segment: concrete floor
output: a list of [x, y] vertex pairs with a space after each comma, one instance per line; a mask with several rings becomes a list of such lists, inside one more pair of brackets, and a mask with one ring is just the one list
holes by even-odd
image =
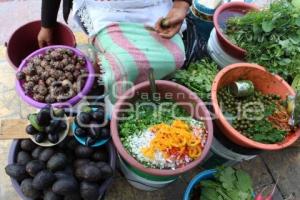
[[[1, 24], [0, 29], [0, 119], [15, 118], [23, 118], [34, 109], [23, 103], [16, 94], [14, 87], [14, 71], [5, 60], [5, 49], [4, 44], [16, 28], [23, 24], [32, 20], [39, 19], [40, 13], [40, 0], [0, 0], [0, 20]], [[256, 192], [267, 186], [271, 186], [279, 177], [278, 188], [274, 200], [300, 200], [300, 147], [299, 143], [290, 148], [279, 152], [267, 152], [252, 160], [239, 164], [238, 167], [243, 169], [250, 173], [253, 179]], [[111, 200], [138, 200], [142, 199], [147, 200], [151, 200], [155, 199], [160, 200], [168, 199], [173, 200], [182, 199], [182, 195], [185, 188], [188, 183], [194, 175], [200, 172], [200, 168], [198, 168], [181, 177], [175, 182], [164, 189], [154, 192], [146, 192], [138, 190], [129, 185], [125, 179], [119, 174], [116, 175], [114, 183], [107, 193], [106, 199]], [[9, 178], [5, 175], [4, 168], [7, 162], [8, 149], [11, 141], [0, 141], [0, 162], [2, 166], [0, 170], [0, 199], [15, 200], [19, 199], [12, 187]], [[81, 33], [76, 33], [77, 41], [78, 45], [84, 43], [88, 40]], [[76, 32], [79, 30], [73, 26], [72, 27]]]

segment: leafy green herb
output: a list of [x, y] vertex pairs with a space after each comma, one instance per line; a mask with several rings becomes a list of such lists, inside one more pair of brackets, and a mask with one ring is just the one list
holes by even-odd
[[231, 119], [231, 123], [233, 127], [247, 137], [258, 142], [272, 144], [280, 142], [284, 140], [288, 132], [284, 130], [280, 130], [274, 127], [272, 123], [266, 119], [270, 116], [273, 115], [276, 110], [276, 104], [280, 100], [280, 96], [269, 94], [270, 95], [265, 95], [260, 92], [255, 91], [253, 95], [246, 97], [241, 98], [233, 96], [228, 88], [229, 87], [223, 87], [218, 93], [218, 100], [221, 106], [222, 112], [226, 117], [230, 116], [234, 119]]
[[178, 105], [173, 101], [165, 100], [160, 101], [158, 105], [154, 104], [149, 100], [139, 100], [134, 104], [134, 108], [126, 113], [126, 120], [120, 122], [120, 135], [122, 140], [125, 140], [129, 136], [133, 134], [141, 132], [145, 130], [149, 127], [156, 124], [163, 123], [171, 123], [172, 119], [173, 121], [175, 116], [177, 118], [184, 117], [188, 117], [188, 113], [182, 107]]
[[191, 63], [186, 70], [179, 70], [175, 73], [174, 77], [174, 81], [183, 85], [184, 85], [190, 89], [194, 92], [204, 101], [208, 101], [210, 100], [210, 96], [212, 83], [218, 71], [216, 63], [210, 60], [206, 59], [201, 59], [203, 60], [193, 63]]
[[228, 20], [226, 34], [231, 41], [247, 51], [247, 60], [250, 62], [257, 63], [265, 67], [273, 73], [279, 74], [290, 83], [296, 75], [300, 73], [300, 5], [299, 0], [293, 0], [292, 2], [288, 0], [281, 0], [273, 3], [269, 9], [260, 11], [250, 12], [244, 16], [240, 17], [235, 17]]
[[250, 176], [245, 172], [241, 170], [236, 170], [230, 167], [226, 168], [220, 168], [216, 174], [214, 180], [208, 180], [201, 182], [201, 200], [220, 200], [218, 199], [225, 200], [254, 200], [253, 194], [252, 181]]

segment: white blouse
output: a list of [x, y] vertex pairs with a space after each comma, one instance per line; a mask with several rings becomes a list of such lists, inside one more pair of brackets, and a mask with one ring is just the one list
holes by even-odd
[[111, 1], [95, 0], [74, 0], [73, 5], [73, 15], [76, 16], [75, 18], [79, 24], [84, 26], [84, 28], [88, 33], [91, 36], [98, 33], [102, 29], [108, 25], [112, 23], [119, 22], [126, 22], [141, 23], [147, 26], [154, 27], [158, 19], [167, 15], [173, 4], [172, 0], [115, 0]]

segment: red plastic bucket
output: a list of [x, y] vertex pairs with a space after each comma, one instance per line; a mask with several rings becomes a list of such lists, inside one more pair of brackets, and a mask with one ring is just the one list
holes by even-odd
[[[38, 44], [37, 37], [39, 32], [41, 28], [41, 21], [34, 21], [26, 24], [17, 29], [12, 35], [9, 40], [7, 44], [7, 58], [11, 66], [15, 69], [17, 69], [21, 63], [23, 59], [33, 52], [39, 49]], [[56, 23], [58, 24], [54, 28], [54, 45], [64, 45], [72, 47], [76, 47], [76, 42], [75, 37], [73, 33], [66, 25], [60, 23]]]
[[239, 59], [243, 59], [246, 55], [246, 51], [231, 42], [224, 33], [224, 29], [226, 25], [228, 18], [235, 16], [240, 16], [244, 15], [250, 11], [255, 11], [259, 9], [253, 4], [252, 4], [241, 2], [229, 2], [231, 3], [226, 3], [219, 7], [216, 11], [213, 18], [214, 25], [217, 33], [217, 37], [223, 50], [225, 51], [232, 56]]

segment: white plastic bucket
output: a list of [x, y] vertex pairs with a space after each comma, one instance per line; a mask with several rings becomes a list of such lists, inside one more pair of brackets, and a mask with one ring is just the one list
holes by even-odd
[[215, 138], [213, 138], [213, 140], [210, 151], [204, 162], [202, 166], [205, 168], [215, 168], [215, 167], [220, 165], [227, 166], [232, 166], [238, 163], [246, 160], [250, 160], [256, 157], [256, 155], [246, 155], [235, 152], [233, 150], [229, 149], [222, 144]]
[[211, 33], [208, 42], [207, 47], [207, 51], [211, 58], [218, 64], [220, 68], [223, 68], [227, 66], [236, 63], [240, 63], [245, 61], [241, 60], [238, 58], [233, 57], [224, 51], [221, 46], [217, 37], [216, 31], [215, 28], [214, 28]]
[[154, 191], [162, 188], [165, 187], [174, 181], [175, 181], [175, 179], [166, 181], [154, 181], [146, 179], [138, 175], [128, 168], [128, 167], [124, 161], [119, 157], [119, 161], [121, 170], [128, 182], [134, 187], [141, 190], [148, 191]]

